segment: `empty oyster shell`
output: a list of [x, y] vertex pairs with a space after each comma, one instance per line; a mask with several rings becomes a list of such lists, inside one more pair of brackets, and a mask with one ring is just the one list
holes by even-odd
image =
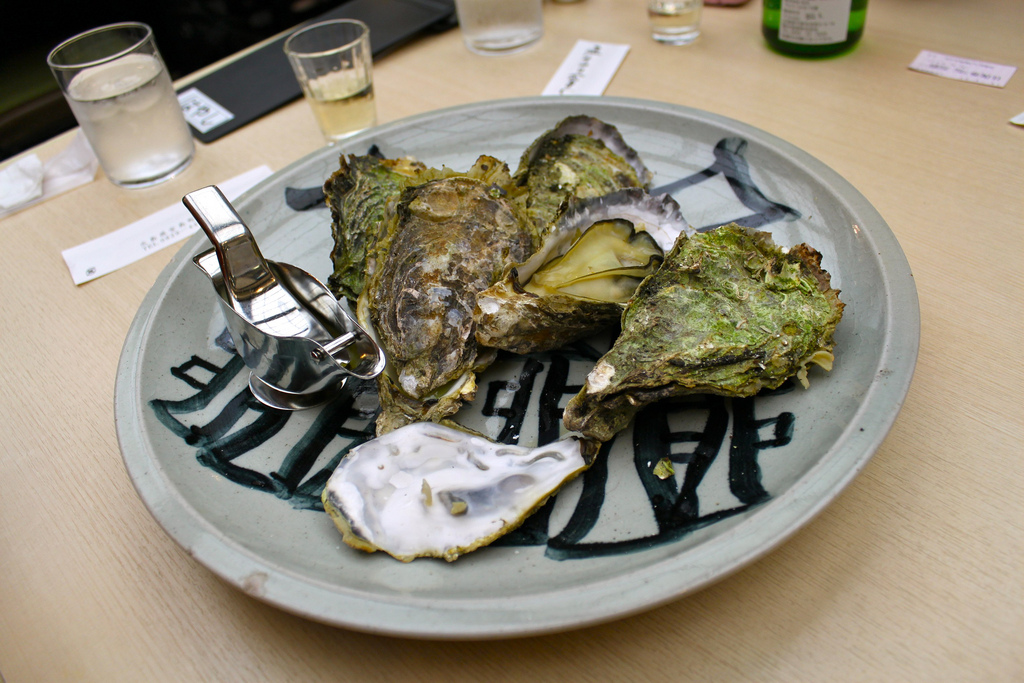
[[646, 188], [653, 176], [642, 162], [637, 152], [626, 143], [616, 128], [593, 117], [580, 115], [567, 118], [535, 140], [522, 155], [514, 178], [518, 187], [526, 189], [525, 208], [539, 234], [544, 235], [560, 213], [563, 202], [568, 198], [577, 197], [581, 198], [603, 196], [624, 188]]
[[474, 313], [477, 340], [481, 345], [521, 353], [551, 350], [593, 334], [616, 323], [621, 317], [623, 308], [641, 281], [655, 271], [663, 259], [663, 249], [669, 249], [679, 233], [691, 231], [675, 201], [667, 195], [653, 197], [638, 189], [626, 189], [606, 196], [572, 201], [560, 217], [541, 248], [523, 263], [507, 266], [500, 281], [478, 294]]
[[639, 408], [659, 400], [692, 393], [708, 393], [726, 396], [750, 396], [765, 388], [776, 388], [794, 374], [804, 382], [807, 365], [813, 363], [831, 370], [834, 332], [844, 309], [826, 271], [820, 267], [821, 254], [804, 244], [785, 251], [775, 245], [768, 233], [751, 230], [732, 223], [706, 233], [680, 237], [657, 273], [640, 285], [622, 316], [622, 331], [610, 351], [600, 359], [586, 379], [583, 389], [569, 401], [564, 412], [565, 427], [604, 442], [627, 425]]
[[370, 552], [381, 550], [400, 560], [409, 561], [418, 557], [437, 557], [451, 561], [498, 538], [517, 527], [564, 484], [586, 468], [592, 460], [596, 445], [571, 437], [535, 448], [499, 444], [464, 431], [431, 423], [415, 423], [360, 445], [347, 454], [330, 478], [321, 496], [325, 507], [349, 546]]
[[432, 181], [406, 189], [398, 200], [389, 204], [376, 241], [367, 258], [367, 281], [358, 303], [358, 318], [384, 349], [389, 365], [380, 377], [382, 417], [378, 422], [378, 433], [420, 419], [440, 419], [454, 412], [474, 384], [467, 376], [494, 360], [493, 349], [479, 353], [472, 314], [478, 293], [494, 282], [507, 262], [524, 260], [535, 247], [534, 235], [527, 222], [503, 195], [511, 181], [506, 165], [490, 157], [481, 157], [468, 173]]

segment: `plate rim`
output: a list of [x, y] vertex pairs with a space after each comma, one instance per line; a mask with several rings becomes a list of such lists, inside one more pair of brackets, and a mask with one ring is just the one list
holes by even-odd
[[[273, 183], [332, 151], [338, 155], [365, 139], [387, 136], [391, 131], [450, 116], [506, 108], [565, 107], [655, 111], [699, 120], [739, 131], [783, 154], [794, 164], [814, 171], [830, 188], [838, 188], [857, 214], [872, 217], [872, 231], [865, 231], [874, 247], [888, 295], [887, 329], [901, 328], [901, 335], [886, 337], [878, 365], [901, 368], [870, 384], [852, 420], [829, 450], [834, 456], [817, 462], [784, 492], [722, 534], [686, 551], [687, 556], [731, 548], [728, 560], [695, 579], [654, 596], [648, 591], [629, 608], [601, 609], [595, 597], [623, 594], [623, 576], [556, 591], [565, 599], [585, 594], [572, 613], [547, 610], [544, 619], [533, 619], [524, 607], [541, 600], [550, 602], [550, 591], [517, 598], [517, 609], [501, 611], [475, 609], [448, 599], [387, 600], [301, 577], [266, 560], [218, 530], [187, 503], [171, 494], [172, 487], [160, 477], [158, 460], [147, 449], [139, 400], [142, 344], [154, 320], [156, 305], [173, 280], [203, 243], [202, 233], [190, 237], [164, 268], [140, 304], [126, 336], [118, 362], [114, 393], [115, 423], [122, 460], [141, 501], [164, 531], [203, 566], [237, 589], [288, 612], [320, 622], [364, 632], [396, 636], [452, 640], [503, 638], [544, 634], [606, 622], [646, 611], [710, 586], [768, 554], [809, 523], [843, 491], [872, 458], [889, 433], [906, 398], [915, 371], [920, 341], [920, 307], [912, 272], [898, 240], [882, 216], [855, 187], [823, 162], [781, 138], [741, 121], [691, 107], [643, 99], [601, 96], [533, 97], [490, 100], [424, 112], [364, 131], [338, 145], [322, 147], [292, 162], [260, 182], [233, 202], [240, 211]], [[643, 587], [672, 576], [681, 555], [674, 554], [646, 566]], [[806, 487], [819, 493], [795, 514], [780, 515], [777, 509]], [[850, 433], [869, 414], [881, 414], [871, 430]], [[838, 457], [852, 448], [857, 454]]]

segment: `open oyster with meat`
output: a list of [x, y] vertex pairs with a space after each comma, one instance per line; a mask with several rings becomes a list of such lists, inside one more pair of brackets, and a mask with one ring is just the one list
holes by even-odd
[[498, 282], [478, 295], [474, 316], [480, 345], [520, 353], [549, 350], [614, 325], [621, 314], [621, 307], [642, 279], [653, 273], [677, 234], [689, 229], [675, 201], [666, 195], [651, 198], [645, 191], [652, 177], [636, 151], [629, 146], [615, 127], [588, 115], [568, 116], [536, 139], [522, 155], [514, 179], [518, 191], [515, 201], [521, 204], [543, 243], [526, 261], [508, 263]]
[[519, 353], [548, 351], [592, 335], [617, 324], [626, 303], [642, 280], [655, 272], [678, 234], [691, 231], [677, 204], [669, 195], [652, 196], [639, 189], [625, 189], [600, 197], [569, 200], [539, 249], [524, 262], [507, 265], [500, 280], [477, 295], [474, 314], [477, 341], [482, 345]]

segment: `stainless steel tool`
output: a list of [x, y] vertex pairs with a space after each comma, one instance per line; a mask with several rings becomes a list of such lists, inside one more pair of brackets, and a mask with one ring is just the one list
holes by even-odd
[[385, 358], [382, 350], [322, 283], [308, 273], [294, 266], [264, 259], [252, 234], [232, 206], [216, 186], [209, 186], [186, 195], [182, 201], [214, 245], [212, 249], [195, 257], [194, 262], [211, 280], [237, 351], [251, 371], [248, 385], [255, 397], [266, 405], [283, 410], [298, 410], [322, 404], [331, 399], [350, 376], [365, 379], [376, 377], [385, 367]]

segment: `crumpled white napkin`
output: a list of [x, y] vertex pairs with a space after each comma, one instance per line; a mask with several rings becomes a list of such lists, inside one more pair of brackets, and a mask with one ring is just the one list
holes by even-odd
[[84, 135], [79, 130], [67, 148], [44, 163], [34, 154], [24, 156], [0, 171], [0, 218], [91, 181], [95, 178], [98, 167], [98, 162]]

